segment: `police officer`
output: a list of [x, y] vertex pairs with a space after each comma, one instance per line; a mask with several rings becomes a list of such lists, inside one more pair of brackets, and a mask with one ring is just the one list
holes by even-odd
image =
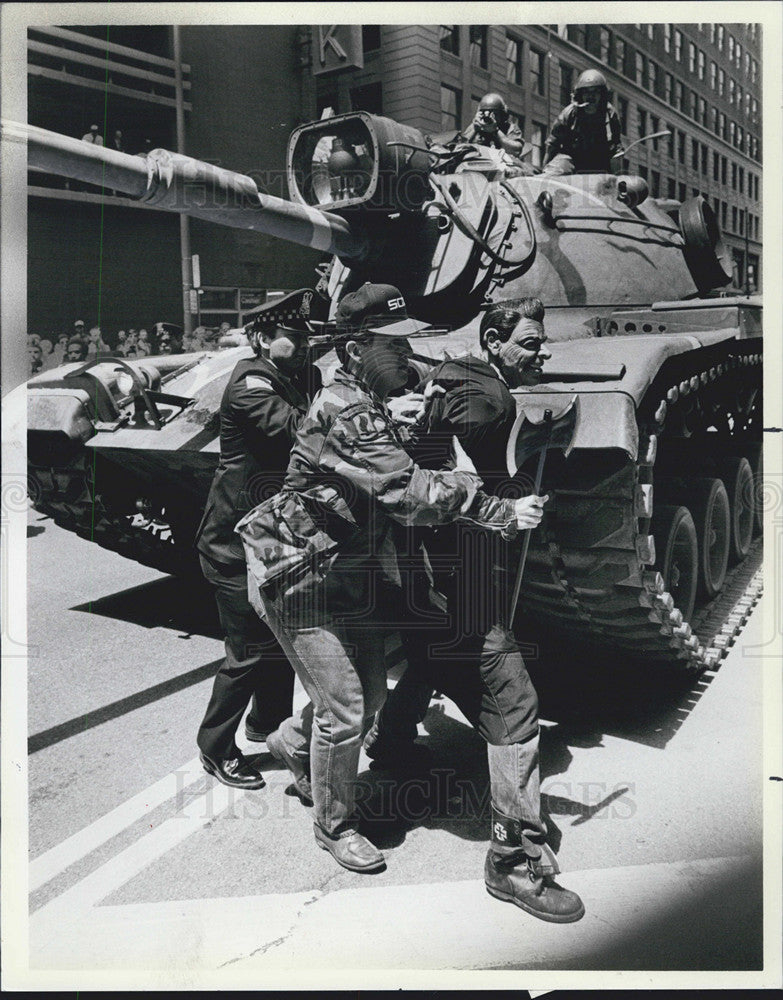
[[498, 93], [490, 93], [482, 97], [473, 121], [466, 135], [468, 142], [476, 142], [503, 150], [511, 156], [519, 158], [524, 146], [524, 139], [518, 125], [511, 120], [505, 100]]
[[[431, 566], [445, 568], [436, 582], [447, 598], [451, 627], [439, 632], [420, 626], [407, 630], [403, 636], [408, 668], [388, 698], [366, 740], [367, 755], [383, 766], [395, 766], [395, 759], [411, 758], [410, 748], [434, 687], [452, 698], [487, 743], [492, 815], [491, 845], [485, 861], [485, 883], [490, 893], [544, 920], [563, 923], [578, 920], [585, 912], [580, 898], [552, 881], [559, 868], [545, 844], [546, 827], [540, 813], [538, 699], [516, 643], [503, 625], [509, 600], [508, 545], [501, 539], [485, 546], [470, 525], [456, 525], [424, 538]], [[501, 493], [507, 480], [505, 450], [517, 410], [510, 390], [539, 384], [544, 361], [549, 358], [543, 322], [545, 308], [536, 297], [498, 302], [486, 311], [478, 331], [482, 356], [451, 359], [435, 369], [429, 379], [445, 388], [445, 395], [433, 399], [418, 452], [427, 454], [429, 463], [443, 464], [452, 434], [457, 436], [489, 491]], [[421, 592], [414, 603], [424, 608]]]
[[263, 787], [263, 776], [237, 749], [235, 738], [237, 728], [252, 696], [252, 708], [245, 727], [248, 739], [261, 742], [291, 713], [294, 675], [286, 657], [247, 600], [247, 571], [242, 544], [233, 529], [243, 514], [281, 487], [295, 433], [320, 382], [320, 371], [308, 363], [310, 320], [321, 302], [310, 289], [302, 289], [259, 309], [247, 336], [256, 356], [241, 360], [232, 373], [222, 399], [220, 413], [220, 458], [196, 540], [204, 577], [214, 586], [220, 619], [225, 635], [226, 658], [216, 674], [212, 693], [197, 739], [204, 768], [225, 784], [245, 788]]
[[407, 382], [411, 349], [407, 337], [426, 325], [408, 318], [404, 298], [395, 286], [367, 284], [342, 298], [337, 312], [340, 370], [315, 398], [297, 434], [282, 492], [249, 514], [238, 526], [245, 542], [249, 565], [267, 620], [289, 656], [311, 702], [267, 738], [268, 749], [289, 767], [300, 795], [314, 802], [316, 842], [349, 871], [378, 872], [385, 864], [382, 853], [357, 830], [354, 791], [362, 740], [386, 694], [384, 651], [370, 622], [380, 573], [392, 579], [399, 573], [393, 541], [393, 524], [444, 524], [462, 518], [498, 531], [533, 526], [541, 520], [542, 498], [529, 497], [516, 501], [490, 497], [480, 492], [475, 472], [425, 470], [415, 465], [406, 448], [406, 437], [393, 421], [385, 401]]
[[611, 168], [611, 157], [621, 149], [621, 126], [617, 113], [609, 101], [609, 93], [606, 79], [600, 71], [591, 68], [581, 74], [574, 89], [572, 102], [563, 109], [553, 123], [546, 145], [544, 174], [559, 175], [592, 171], [609, 172]]

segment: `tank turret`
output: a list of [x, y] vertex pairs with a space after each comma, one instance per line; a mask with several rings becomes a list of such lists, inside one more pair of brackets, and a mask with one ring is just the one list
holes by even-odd
[[[544, 302], [552, 357], [540, 386], [516, 393], [521, 411], [533, 392], [536, 405], [556, 407], [577, 395], [580, 414], [570, 452], [548, 461], [545, 488], [554, 498], [530, 547], [522, 595], [523, 608], [574, 640], [619, 648], [628, 658], [700, 669], [717, 663], [742, 615], [719, 609], [728, 573], [734, 586], [758, 555], [755, 489], [761, 469], [761, 310], [757, 297], [718, 295], [733, 273], [713, 212], [701, 196], [681, 203], [652, 197], [643, 177], [602, 173], [549, 176], [497, 150], [455, 136], [434, 138], [385, 117], [357, 112], [299, 126], [290, 137], [287, 165], [290, 202], [259, 191], [250, 177], [163, 150], [136, 157], [28, 126], [3, 123], [3, 141], [26, 142], [30, 166], [105, 187], [162, 209], [276, 236], [332, 255], [319, 283], [333, 316], [340, 297], [367, 281], [395, 284], [403, 292], [411, 315], [432, 325], [413, 343], [418, 370], [474, 346], [480, 312], [492, 301], [534, 294]], [[30, 488], [36, 506], [70, 529], [150, 565], [176, 572], [192, 565], [192, 536], [217, 459], [218, 409], [225, 381], [244, 348], [132, 363], [110, 358], [36, 375], [28, 384]]]

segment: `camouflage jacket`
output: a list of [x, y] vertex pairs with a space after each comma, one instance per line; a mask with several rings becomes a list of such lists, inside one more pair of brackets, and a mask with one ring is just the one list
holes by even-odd
[[372, 612], [375, 573], [399, 582], [392, 532], [394, 521], [404, 525], [431, 526], [461, 520], [498, 531], [512, 529], [515, 524], [514, 502], [481, 493], [479, 477], [463, 471], [426, 470], [413, 463], [407, 433], [393, 422], [387, 408], [359, 379], [339, 369], [333, 383], [318, 392], [297, 432], [282, 492], [251, 511], [237, 526], [244, 543], [251, 579], [258, 588], [270, 587], [282, 621], [294, 627], [317, 624], [335, 615], [364, 616]]

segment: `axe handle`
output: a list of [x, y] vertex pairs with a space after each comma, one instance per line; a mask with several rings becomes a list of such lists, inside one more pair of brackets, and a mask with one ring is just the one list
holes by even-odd
[[[532, 529], [527, 529], [524, 534], [518, 567], [516, 573], [515, 582], [508, 609], [507, 626], [510, 630], [512, 628], [520, 593], [529, 546]], [[540, 453], [538, 461], [534, 489], [534, 494], [538, 496], [541, 486], [547, 449], [551, 439], [552, 427], [552, 410], [544, 410], [544, 421], [547, 427], [547, 432], [545, 444]]]

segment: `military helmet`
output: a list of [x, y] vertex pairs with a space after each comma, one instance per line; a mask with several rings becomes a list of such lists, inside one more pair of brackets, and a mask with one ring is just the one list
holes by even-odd
[[495, 111], [506, 114], [508, 110], [505, 102], [501, 95], [493, 92], [483, 96], [479, 104], [478, 111]]
[[593, 69], [586, 69], [578, 78], [574, 91], [575, 95], [579, 94], [580, 90], [599, 87], [603, 88], [604, 92], [608, 92], [608, 85], [605, 77], [599, 70]]

